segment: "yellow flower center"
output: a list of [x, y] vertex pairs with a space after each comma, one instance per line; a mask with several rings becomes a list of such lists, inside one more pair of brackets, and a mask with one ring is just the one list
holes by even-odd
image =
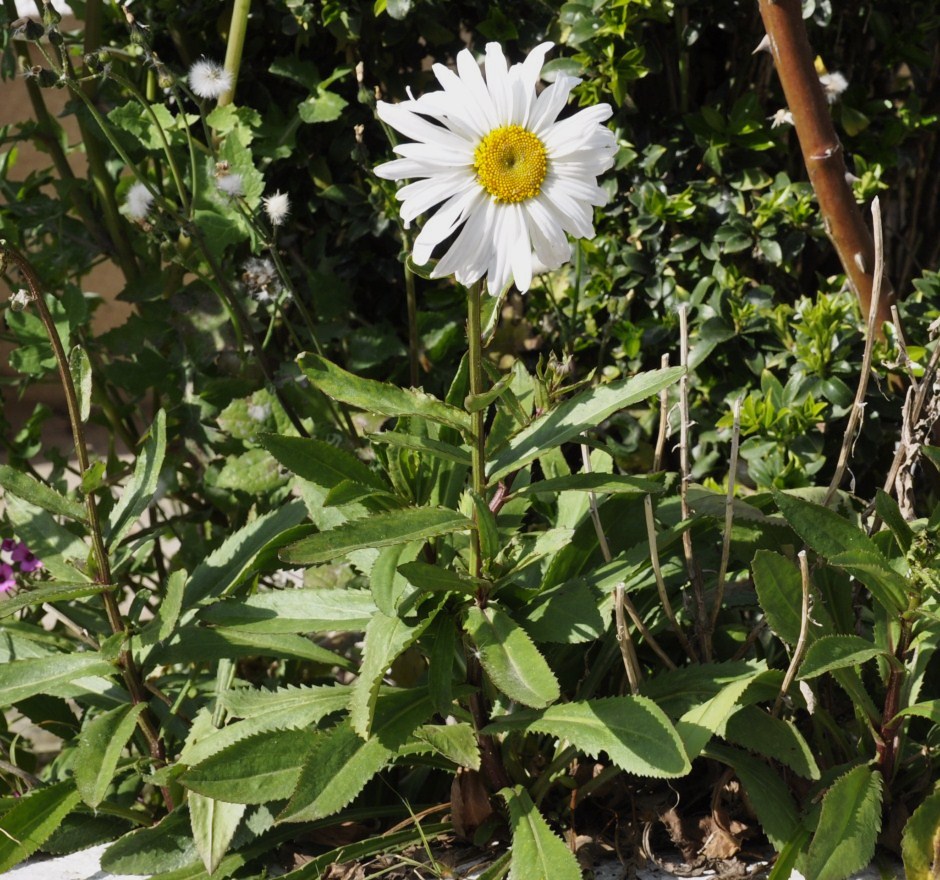
[[538, 195], [547, 172], [547, 157], [544, 145], [536, 135], [517, 125], [509, 125], [495, 129], [485, 136], [474, 152], [474, 167], [480, 184], [497, 202], [510, 203], [522, 202]]

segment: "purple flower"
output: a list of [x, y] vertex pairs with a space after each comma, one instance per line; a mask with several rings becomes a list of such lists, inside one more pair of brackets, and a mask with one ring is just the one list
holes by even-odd
[[18, 563], [20, 571], [24, 573], [28, 573], [36, 570], [42, 567], [42, 562], [36, 558], [21, 541], [13, 548], [12, 555], [13, 562]]
[[12, 551], [15, 547], [17, 542], [10, 538], [4, 538], [0, 544], [0, 551], [7, 552]]
[[4, 563], [0, 563], [0, 593], [4, 593], [9, 591], [15, 586], [14, 571], [11, 565]]

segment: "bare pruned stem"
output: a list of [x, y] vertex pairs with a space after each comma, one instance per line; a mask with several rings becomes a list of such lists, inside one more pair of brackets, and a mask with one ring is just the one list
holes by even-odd
[[773, 708], [772, 715], [777, 716], [787, 692], [795, 677], [803, 657], [806, 645], [810, 618], [810, 580], [807, 556], [805, 550], [801, 550], [798, 555], [801, 573], [802, 600], [801, 605], [801, 624], [797, 642], [794, 648], [790, 663], [786, 672]]
[[721, 558], [716, 589], [710, 622], [710, 636], [714, 631], [723, 600], [730, 550], [731, 534], [733, 523], [735, 479], [738, 461], [740, 438], [741, 408], [742, 398], [738, 398], [733, 405], [733, 416], [732, 439], [729, 464], [728, 485], [726, 497], [725, 518]]
[[641, 674], [635, 648], [627, 626], [625, 614], [625, 594], [624, 583], [619, 583], [614, 590], [614, 609], [617, 641], [620, 649], [630, 688], [632, 694], [638, 694]]
[[881, 302], [873, 302], [873, 290], [876, 278], [881, 279], [881, 269], [876, 269], [873, 242], [846, 177], [846, 168], [842, 146], [835, 132], [827, 101], [814, 66], [814, 57], [803, 20], [800, 0], [759, 0], [759, 6], [777, 72], [794, 124], [809, 177], [817, 197], [827, 233], [835, 248], [848, 279], [858, 298], [865, 316], [874, 311], [877, 318], [876, 329], [880, 336], [882, 324], [890, 320], [890, 307], [893, 294], [888, 286]]

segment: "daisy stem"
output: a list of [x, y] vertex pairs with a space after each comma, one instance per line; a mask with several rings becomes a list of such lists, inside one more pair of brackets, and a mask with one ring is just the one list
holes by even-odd
[[406, 260], [404, 267], [407, 305], [410, 379], [412, 387], [417, 387], [419, 383], [419, 346], [417, 316], [415, 274]]
[[[470, 396], [477, 397], [483, 393], [481, 303], [482, 281], [478, 281], [468, 288], [468, 318], [467, 323]], [[486, 483], [485, 468], [485, 407], [476, 410], [472, 415], [471, 467], [472, 471], [472, 490], [481, 498], [485, 498]], [[477, 578], [482, 578], [483, 562], [478, 529], [474, 529], [471, 535], [471, 574]], [[477, 598], [477, 604], [482, 607], [486, 604], [486, 595], [481, 593]], [[475, 511], [473, 519], [476, 523], [477, 515]]]
[[244, 46], [250, 8], [250, 0], [234, 0], [226, 50], [224, 69], [231, 74], [231, 87], [218, 98], [218, 106], [224, 106], [233, 102]]

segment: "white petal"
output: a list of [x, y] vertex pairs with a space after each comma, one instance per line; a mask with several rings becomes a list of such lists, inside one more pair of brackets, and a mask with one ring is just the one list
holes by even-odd
[[469, 50], [465, 49], [458, 53], [457, 58], [458, 75], [467, 88], [470, 95], [475, 104], [482, 112], [486, 121], [487, 131], [500, 126], [500, 121], [490, 93], [486, 86], [480, 67]]
[[410, 142], [394, 146], [394, 152], [405, 158], [418, 159], [440, 168], [451, 168], [457, 166], [473, 166], [473, 155], [463, 140], [459, 149], [446, 150], [437, 145], [414, 142]]
[[[473, 88], [462, 78], [442, 64], [434, 64], [432, 68], [436, 77], [445, 90], [446, 100], [451, 106], [447, 112], [448, 116], [458, 117], [472, 129], [477, 139], [481, 138], [494, 127], [491, 118], [495, 115], [492, 106], [492, 102], [482, 82], [482, 76], [479, 77], [480, 86], [479, 90]], [[472, 65], [477, 66], [471, 56], [470, 61]], [[458, 56], [458, 64], [461, 55], [462, 51]]]
[[534, 109], [527, 124], [528, 128], [539, 136], [544, 136], [557, 119], [558, 115], [567, 103], [571, 89], [581, 81], [574, 77], [567, 76], [562, 74], [537, 97]]
[[577, 237], [593, 238], [592, 212], [589, 208], [571, 197], [567, 192], [565, 187], [557, 181], [546, 178], [540, 197], [543, 204], [565, 231]]
[[460, 194], [466, 190], [477, 186], [476, 182], [463, 173], [456, 173], [448, 175], [438, 175], [406, 185], [398, 191], [397, 198], [402, 201], [401, 216], [407, 222], [412, 220], [432, 207], [455, 195]]
[[596, 134], [600, 123], [610, 117], [612, 111], [609, 105], [603, 104], [583, 109], [570, 117], [556, 123], [542, 134], [542, 139], [550, 156], [562, 155], [577, 149], [587, 140]]
[[541, 263], [549, 270], [557, 269], [571, 258], [571, 246], [562, 228], [541, 201], [540, 196], [525, 203], [526, 222], [536, 255]]
[[491, 42], [486, 45], [485, 66], [487, 88], [492, 99], [500, 125], [506, 125], [513, 121], [513, 94], [508, 71], [507, 62], [499, 43]]
[[466, 285], [474, 283], [483, 275], [489, 265], [492, 248], [492, 199], [481, 199], [480, 203], [471, 212], [463, 228], [451, 246], [433, 270], [432, 277], [444, 277], [454, 273], [459, 283]]
[[431, 144], [435, 144], [445, 149], [458, 149], [465, 142], [452, 132], [441, 125], [437, 125], [406, 109], [400, 104], [390, 104], [386, 102], [377, 102], [377, 112], [380, 118], [390, 126], [411, 139]]
[[523, 210], [519, 204], [512, 204], [505, 207], [506, 220], [503, 233], [509, 249], [509, 258], [515, 285], [520, 292], [526, 292], [531, 285], [532, 277], [532, 246]]
[[412, 159], [397, 159], [378, 165], [373, 170], [376, 175], [384, 179], [396, 180], [410, 178], [432, 177], [436, 170], [428, 167], [427, 163]]

